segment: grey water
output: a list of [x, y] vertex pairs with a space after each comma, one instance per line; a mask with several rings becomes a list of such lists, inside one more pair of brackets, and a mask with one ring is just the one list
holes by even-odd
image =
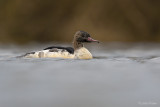
[[37, 59], [17, 58], [15, 57], [21, 55], [26, 52], [46, 48], [44, 47], [48, 45], [32, 46], [1, 46], [0, 49], [0, 107], [144, 107], [160, 107], [160, 44], [150, 43], [103, 43], [99, 44], [95, 44], [91, 46], [87, 46], [89, 50], [90, 50], [94, 57], [92, 60], [63, 59], [53, 58], [43, 58]]

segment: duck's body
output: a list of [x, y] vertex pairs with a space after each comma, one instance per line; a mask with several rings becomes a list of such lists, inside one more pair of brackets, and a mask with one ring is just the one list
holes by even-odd
[[81, 48], [77, 50], [73, 52], [75, 53], [71, 53], [64, 49], [60, 49], [56, 48], [44, 50], [35, 52], [28, 53], [24, 56], [27, 58], [57, 58], [72, 59], [92, 59], [92, 54], [84, 47]]
[[28, 53], [24, 55], [24, 57], [29, 58], [57, 58], [78, 59], [91, 59], [93, 58], [91, 53], [84, 47], [83, 42], [98, 42], [97, 40], [93, 40], [88, 33], [81, 31], [77, 31], [74, 37], [73, 45], [74, 43], [74, 48], [70, 47], [60, 47], [54, 46], [46, 48], [43, 50], [35, 52]]

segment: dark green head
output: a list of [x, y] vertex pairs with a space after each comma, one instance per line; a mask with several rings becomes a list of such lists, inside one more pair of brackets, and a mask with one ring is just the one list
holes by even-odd
[[89, 33], [82, 31], [77, 31], [75, 34], [74, 38], [75, 38], [77, 42], [81, 43], [85, 43], [98, 42], [99, 44], [99, 41], [97, 40], [92, 39]]

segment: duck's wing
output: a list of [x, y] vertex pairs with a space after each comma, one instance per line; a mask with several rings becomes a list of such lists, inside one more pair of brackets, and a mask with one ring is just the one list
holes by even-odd
[[74, 54], [74, 49], [71, 47], [66, 47], [54, 46], [50, 46], [52, 47], [48, 47], [42, 50], [49, 50], [49, 52], [55, 52], [62, 51], [60, 52], [66, 51], [70, 53], [70, 54]]

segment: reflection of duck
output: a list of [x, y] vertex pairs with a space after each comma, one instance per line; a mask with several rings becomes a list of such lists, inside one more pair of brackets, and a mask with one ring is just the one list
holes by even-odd
[[74, 48], [70, 47], [62, 47], [54, 46], [43, 49], [45, 50], [34, 52], [28, 53], [24, 55], [24, 57], [29, 58], [43, 58], [47, 57], [52, 58], [68, 58], [83, 59], [92, 59], [92, 54], [84, 47], [83, 43], [85, 43], [98, 42], [99, 44], [99, 41], [92, 39], [88, 33], [83, 31], [77, 31], [74, 36], [73, 43]]

